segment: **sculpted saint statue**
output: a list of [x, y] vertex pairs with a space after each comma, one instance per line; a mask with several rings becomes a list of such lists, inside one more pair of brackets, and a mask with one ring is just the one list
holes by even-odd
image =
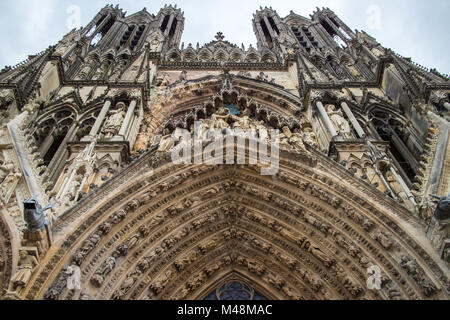
[[301, 132], [295, 131], [292, 135], [290, 139], [290, 142], [293, 147], [298, 150], [306, 150], [303, 140], [303, 136], [302, 136]]
[[338, 134], [349, 134], [351, 133], [351, 129], [349, 124], [347, 120], [344, 118], [341, 110], [337, 111], [335, 110], [335, 106], [333, 105], [328, 105], [327, 108], [327, 112]]
[[252, 122], [250, 118], [246, 115], [242, 117], [233, 117], [233, 120], [237, 121], [234, 124], [234, 129], [237, 129], [248, 130], [252, 129]]
[[28, 283], [31, 277], [34, 270], [38, 264], [37, 258], [29, 254], [24, 250], [20, 250], [20, 259], [18, 265], [18, 270], [11, 279], [12, 289], [11, 287], [11, 292], [20, 294], [20, 292]]
[[0, 184], [4, 181], [9, 174], [14, 171], [15, 167], [13, 162], [9, 161], [8, 162], [2, 163], [0, 165]]
[[249, 110], [247, 109], [242, 115], [241, 117], [237, 116], [231, 116], [231, 118], [234, 122], [234, 129], [241, 129], [245, 131], [248, 130], [255, 129], [255, 131], [257, 127], [253, 120], [249, 117]]
[[282, 128], [282, 134], [281, 132], [279, 137], [280, 141], [280, 147], [291, 147], [290, 140], [292, 136], [292, 133], [288, 126], [286, 126]]
[[9, 202], [8, 201], [17, 181], [22, 177], [22, 174], [16, 171], [13, 171], [15, 172], [11, 172], [1, 183], [1, 178], [0, 181], [0, 196], [5, 202]]
[[303, 133], [303, 139], [304, 143], [316, 148], [318, 147], [318, 143], [316, 134], [313, 132], [312, 128], [306, 128]]
[[220, 108], [216, 113], [211, 116], [211, 129], [223, 129], [231, 127], [228, 123], [228, 121], [231, 117], [230, 111], [228, 109], [224, 108]]
[[158, 150], [158, 152], [165, 152], [169, 151], [173, 148], [175, 143], [171, 133], [170, 133], [168, 129], [164, 129], [163, 136], [161, 139]]
[[290, 128], [286, 126], [282, 128], [282, 132], [280, 135], [280, 146], [291, 146], [296, 149], [299, 150], [306, 150], [303, 140], [302, 134], [298, 132], [292, 133], [293, 132], [289, 129]]
[[158, 52], [160, 44], [160, 42], [158, 38], [156, 36], [155, 39], [154, 37], [150, 43], [150, 48], [151, 52]]
[[111, 115], [110, 116], [106, 122], [103, 129], [103, 132], [105, 136], [105, 139], [110, 139], [119, 133], [120, 130], [125, 117], [125, 113], [124, 108], [122, 105], [118, 110], [115, 110], [111, 111]]

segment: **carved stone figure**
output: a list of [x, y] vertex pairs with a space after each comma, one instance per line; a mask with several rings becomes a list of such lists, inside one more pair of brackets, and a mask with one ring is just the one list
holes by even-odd
[[116, 265], [116, 261], [115, 257], [109, 257], [105, 262], [103, 266], [100, 270], [99, 274], [105, 276], [111, 272], [115, 267]]
[[7, 175], [7, 177], [2, 181], [4, 182], [0, 182], [0, 199], [1, 197], [6, 204], [8, 202], [11, 195], [14, 190], [13, 190], [17, 184], [18, 180], [23, 176], [20, 172], [14, 171]]
[[0, 163], [0, 184], [2, 184], [6, 178], [10, 173], [14, 172], [15, 166], [13, 162], [12, 161], [8, 161], [4, 163]]
[[20, 254], [20, 259], [18, 265], [18, 270], [11, 279], [11, 283], [10, 292], [20, 294], [23, 289], [28, 283], [34, 271], [38, 264], [38, 262], [35, 256], [31, 255], [25, 250], [21, 250], [19, 256]]
[[180, 75], [179, 78], [179, 80], [183, 82], [187, 81], [187, 71], [183, 70]]
[[291, 147], [290, 138], [291, 140], [292, 134], [292, 133], [289, 127], [285, 126], [284, 128], [283, 126], [282, 132], [279, 137], [280, 141], [279, 143], [280, 147], [280, 148], [287, 147]]
[[157, 52], [159, 51], [160, 43], [159, 39], [156, 37], [154, 37], [151, 41], [149, 47], [151, 52]]
[[325, 265], [325, 266], [330, 267], [335, 263], [335, 260], [329, 257], [321, 250], [320, 249], [313, 246], [312, 246], [307, 250]]
[[297, 131], [297, 132], [292, 133], [292, 135], [290, 139], [290, 144], [297, 150], [301, 150], [306, 151], [306, 149], [303, 141], [303, 137], [301, 133]]
[[74, 265], [67, 268], [66, 273], [70, 276], [67, 280], [67, 288], [70, 290], [81, 290], [81, 271], [79, 266]]
[[312, 128], [306, 128], [303, 132], [303, 139], [304, 143], [311, 146], [311, 147], [318, 148], [318, 142], [316, 134], [314, 133]]
[[231, 115], [229, 109], [224, 108], [220, 108], [216, 113], [211, 116], [211, 124], [210, 128], [213, 129], [218, 129], [220, 130], [229, 128], [230, 126], [228, 122], [231, 117]]
[[333, 105], [327, 105], [327, 112], [338, 134], [339, 134], [345, 137], [351, 134], [351, 129], [349, 124], [347, 120], [346, 121], [341, 110], [337, 111], [335, 110], [335, 106]]
[[393, 243], [392, 241], [387, 235], [380, 231], [375, 234], [375, 239], [387, 250], [391, 249], [393, 245]]
[[159, 145], [158, 152], [166, 152], [172, 150], [175, 144], [173, 137], [172, 133], [171, 135], [168, 129], [165, 129], [163, 133], [163, 137], [162, 137]]
[[252, 120], [246, 115], [239, 117], [234, 116], [231, 118], [235, 121], [233, 127], [235, 130], [239, 130], [240, 129], [244, 131], [252, 129], [254, 129], [254, 126], [252, 126]]
[[112, 110], [109, 117], [105, 123], [103, 127], [102, 133], [104, 134], [104, 138], [108, 140], [118, 134], [120, 130], [125, 117], [125, 115], [124, 106], [120, 106], [118, 110]]

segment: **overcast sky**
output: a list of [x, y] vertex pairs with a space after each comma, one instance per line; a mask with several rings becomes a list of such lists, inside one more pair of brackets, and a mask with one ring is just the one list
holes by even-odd
[[[227, 40], [238, 45], [243, 43], [247, 46], [256, 42], [251, 22], [253, 14], [260, 6], [272, 6], [282, 18], [292, 10], [296, 13], [308, 17], [317, 6], [321, 7], [326, 6], [333, 10], [351, 29], [363, 30], [373, 36], [383, 45], [429, 68], [437, 68], [440, 72], [450, 74], [450, 63], [446, 56], [450, 53], [449, 30], [450, 1], [445, 0], [310, 0], [190, 0], [179, 0], [171, 4], [177, 4], [185, 13], [186, 22], [182, 41], [188, 44], [205, 43], [213, 40], [217, 31], [223, 31]], [[25, 59], [28, 55], [37, 53], [58, 42], [79, 20], [82, 27], [89, 23], [99, 10], [112, 0], [0, 0], [0, 34], [2, 38], [2, 44], [0, 48], [0, 66], [13, 65]], [[155, 14], [168, 2], [157, 0], [121, 0], [119, 6], [130, 14], [145, 8], [151, 13]], [[80, 14], [77, 20], [78, 8]]]

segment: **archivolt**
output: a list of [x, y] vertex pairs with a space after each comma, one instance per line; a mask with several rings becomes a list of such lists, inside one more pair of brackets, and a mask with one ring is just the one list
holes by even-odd
[[[360, 181], [319, 153], [310, 150], [301, 154], [290, 151], [282, 151], [280, 173], [273, 177], [260, 176], [258, 166], [206, 166], [200, 165], [178, 166], [171, 163], [167, 154], [149, 153], [104, 187], [101, 192], [86, 199], [62, 217], [56, 229], [61, 248], [49, 254], [27, 292], [27, 298], [68, 299], [79, 298], [65, 288], [65, 268], [74, 264], [79, 265], [82, 271], [83, 293], [94, 299], [187, 299], [204, 298], [220, 281], [234, 276], [246, 279], [266, 296], [275, 299], [410, 299], [447, 298], [448, 279], [436, 262], [439, 257], [430, 257], [411, 235], [422, 227], [407, 211]], [[370, 291], [366, 285], [367, 267], [377, 265], [382, 271], [383, 290]], [[62, 234], [75, 230], [64, 240]]]
[[[13, 223], [9, 221], [8, 214], [4, 208], [0, 207], [0, 288], [3, 288], [3, 291], [0, 291], [0, 299], [6, 291], [9, 286], [9, 282], [13, 272], [13, 267], [17, 262], [17, 257], [15, 257], [15, 252], [17, 256], [19, 241], [19, 237], [12, 230]], [[4, 202], [1, 202], [0, 205], [2, 206]]]

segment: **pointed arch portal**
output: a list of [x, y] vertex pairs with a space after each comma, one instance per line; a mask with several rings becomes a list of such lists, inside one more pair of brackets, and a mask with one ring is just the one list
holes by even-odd
[[[336, 167], [327, 157], [308, 147], [307, 151], [281, 150], [279, 173], [275, 176], [261, 176], [258, 165], [174, 165], [169, 154], [150, 151], [95, 194], [83, 200], [61, 218], [55, 227], [56, 235], [67, 234], [47, 255], [26, 293], [28, 299], [188, 299], [203, 299], [235, 295], [273, 299], [416, 299], [434, 296], [440, 293], [439, 280], [444, 279], [434, 257], [430, 257], [420, 245], [413, 231], [420, 223], [408, 211], [352, 175], [341, 167]], [[66, 271], [69, 266], [80, 267], [82, 276], [82, 291], [69, 291], [65, 286], [68, 276]], [[367, 268], [376, 265], [381, 271], [382, 290], [370, 290], [367, 286]], [[331, 176], [328, 170], [332, 164], [336, 168]]]

